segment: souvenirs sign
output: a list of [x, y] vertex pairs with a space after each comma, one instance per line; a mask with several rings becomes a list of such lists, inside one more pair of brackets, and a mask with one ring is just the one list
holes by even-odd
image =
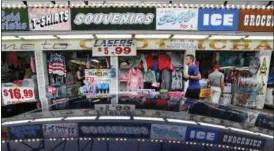
[[198, 9], [191, 9], [173, 8], [157, 8], [156, 15], [157, 16], [156, 21], [156, 29], [159, 30], [197, 30], [198, 22]]
[[274, 23], [273, 16], [273, 11], [271, 8], [270, 10], [266, 9], [240, 9], [239, 14], [239, 23], [238, 30], [241, 31], [256, 31], [269, 32], [273, 32], [273, 27]]
[[29, 8], [28, 11], [29, 18], [29, 22], [30, 30], [71, 30], [71, 17], [70, 8]]
[[156, 17], [155, 12], [155, 8], [72, 8], [72, 24], [72, 30], [155, 30], [155, 19]]
[[79, 123], [79, 137], [121, 137], [140, 138], [149, 138], [150, 136], [150, 124], [127, 123], [121, 123], [123, 122], [117, 123], [109, 123], [103, 122], [105, 123]]
[[28, 30], [28, 13], [27, 9], [2, 9], [1, 14], [1, 30], [4, 31], [24, 31]]
[[135, 56], [136, 54], [136, 47], [134, 41], [131, 39], [118, 40], [114, 39], [115, 40], [95, 40], [93, 46], [93, 51], [92, 55], [95, 56]]

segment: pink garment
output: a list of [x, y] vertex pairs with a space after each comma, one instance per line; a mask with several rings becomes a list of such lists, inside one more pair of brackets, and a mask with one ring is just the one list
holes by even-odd
[[142, 72], [138, 69], [133, 68], [129, 70], [127, 84], [127, 90], [132, 91], [139, 89], [142, 89], [144, 87], [143, 80], [143, 76]]
[[31, 70], [34, 74], [35, 72], [35, 63], [34, 58], [35, 57], [31, 56], [30, 64]]

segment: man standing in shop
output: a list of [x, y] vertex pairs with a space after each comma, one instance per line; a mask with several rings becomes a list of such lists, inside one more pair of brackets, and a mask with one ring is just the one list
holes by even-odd
[[220, 65], [216, 64], [214, 67], [214, 72], [211, 73], [208, 78], [209, 84], [211, 91], [211, 102], [214, 103], [218, 104], [219, 103], [219, 99], [224, 88], [224, 74], [219, 71]]
[[199, 80], [201, 79], [201, 75], [199, 71], [199, 68], [193, 63], [194, 61], [194, 56], [190, 54], [188, 54], [185, 59], [185, 62], [188, 67], [188, 74], [186, 74], [185, 73], [184, 78], [189, 80], [189, 85], [186, 92], [185, 96], [188, 98], [199, 99], [200, 93], [200, 87]]

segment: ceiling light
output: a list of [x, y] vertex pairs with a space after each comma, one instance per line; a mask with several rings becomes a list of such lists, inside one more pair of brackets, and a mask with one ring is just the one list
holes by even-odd
[[2, 125], [6, 125], [19, 124], [27, 123], [31, 121], [32, 120], [20, 120], [18, 121], [10, 121], [2, 123]]
[[19, 36], [17, 37], [29, 40], [46, 39], [57, 39], [55, 36], [51, 35], [32, 35], [30, 36]]
[[59, 37], [61, 39], [92, 39], [95, 37], [92, 35], [57, 35], [57, 37]]
[[187, 124], [198, 124], [194, 121], [185, 120], [173, 119], [167, 119], [168, 122], [180, 123]]
[[273, 36], [249, 36], [243, 39], [254, 40], [273, 40]]
[[209, 35], [175, 35], [171, 38], [174, 39], [205, 39], [209, 37]]
[[142, 120], [155, 121], [164, 121], [164, 119], [162, 118], [146, 117], [133, 117], [135, 121], [136, 120]]
[[149, 39], [166, 39], [170, 37], [170, 34], [158, 34], [154, 35], [148, 34], [144, 34], [146, 35], [135, 35], [135, 38], [140, 39], [146, 38]]
[[101, 116], [100, 115], [99, 120], [129, 120], [130, 118], [130, 116]]
[[81, 117], [68, 117], [64, 119], [66, 120], [95, 120], [96, 118], [96, 116], [83, 116]]
[[13, 36], [2, 36], [2, 40], [20, 40], [20, 38]]
[[213, 36], [209, 37], [209, 39], [216, 40], [235, 40], [244, 38], [246, 36], [229, 36], [221, 35], [219, 36]]
[[242, 129], [235, 128], [229, 127], [227, 127], [233, 131], [235, 131], [244, 133], [253, 134], [257, 134], [255, 133], [254, 132]]
[[218, 128], [225, 129], [229, 129], [226, 127], [221, 125], [211, 124], [207, 123], [199, 122], [200, 125], [205, 126]]
[[55, 121], [59, 121], [63, 119], [63, 117], [58, 117], [60, 118], [42, 118], [33, 120], [33, 122], [42, 122]]
[[122, 38], [129, 39], [133, 37], [129, 34], [96, 34], [96, 37], [100, 39], [117, 39]]

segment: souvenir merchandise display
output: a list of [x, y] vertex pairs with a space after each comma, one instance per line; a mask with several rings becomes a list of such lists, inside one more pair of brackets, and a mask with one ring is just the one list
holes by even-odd
[[94, 95], [107, 94], [111, 93], [110, 92], [110, 86], [111, 78], [116, 76], [115, 75], [115, 74], [112, 67], [112, 69], [85, 69], [85, 85], [79, 88], [82, 95], [85, 95], [91, 97]]
[[21, 52], [12, 51], [8, 52], [1, 52], [2, 54], [1, 67], [1, 76], [2, 90], [1, 94], [2, 98], [2, 105], [14, 104], [26, 102], [35, 102], [38, 97], [37, 78], [35, 74], [34, 53], [32, 52]]
[[120, 66], [119, 71], [119, 87], [120, 93], [119, 102], [124, 104], [126, 102], [130, 102], [138, 106], [138, 107], [142, 106], [154, 108], [152, 107], [165, 107], [177, 105], [183, 97], [184, 83], [183, 77], [184, 75], [183, 71], [184, 61], [184, 53], [182, 52], [155, 51], [148, 53], [140, 51], [139, 50], [136, 57], [119, 57], [119, 62]]
[[[196, 52], [197, 59], [200, 63], [200, 68], [199, 68], [202, 78], [207, 78], [209, 74], [213, 72], [213, 65], [218, 64], [222, 67], [218, 70], [224, 74], [224, 79], [225, 85], [219, 100], [219, 104], [226, 105], [232, 104], [237, 105], [244, 106], [250, 108], [256, 108], [258, 89], [261, 88], [261, 84], [253, 77], [258, 73], [260, 67], [260, 63], [259, 59], [255, 56], [255, 52], [236, 52], [238, 53], [232, 52]], [[200, 98], [202, 93], [204, 93], [208, 89], [210, 96], [210, 89], [205, 87], [207, 87], [205, 82], [200, 81], [201, 91]]]
[[85, 70], [101, 69], [105, 68], [109, 69], [110, 67], [109, 58], [101, 57], [100, 58], [96, 57], [90, 57], [92, 56], [91, 52], [87, 51], [75, 52], [65, 52], [59, 51], [57, 52], [46, 52], [48, 57], [49, 85], [47, 88], [47, 97], [50, 99], [55, 99], [69, 97], [73, 97], [82, 95], [86, 95], [88, 93], [104, 93], [109, 92], [109, 83], [98, 82], [92, 81], [90, 77], [86, 77]]
[[267, 85], [266, 96], [266, 100], [265, 105], [269, 106], [267, 107], [272, 107], [273, 109], [274, 105], [274, 100], [273, 102], [274, 98], [274, 65], [273, 61], [274, 57], [274, 53], [272, 53], [270, 68], [269, 72]]

